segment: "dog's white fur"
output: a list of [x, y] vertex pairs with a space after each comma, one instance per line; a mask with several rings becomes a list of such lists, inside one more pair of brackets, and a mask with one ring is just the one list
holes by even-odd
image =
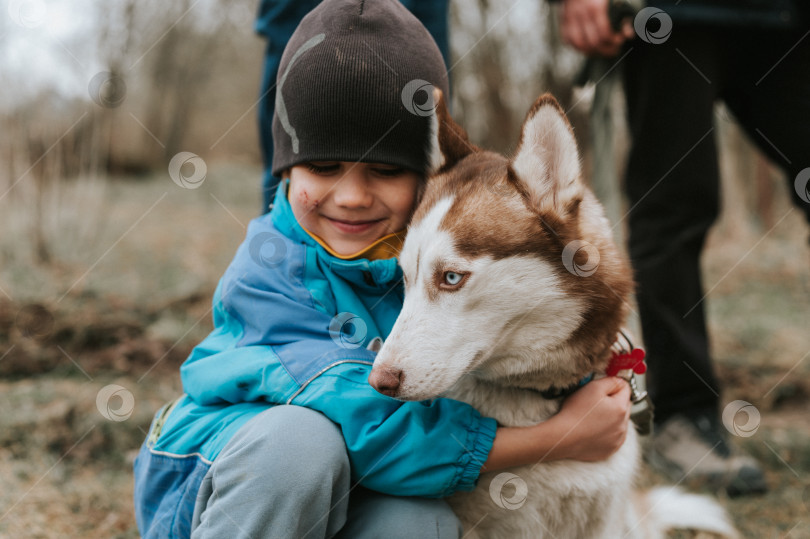
[[[458, 232], [478, 216], [478, 210], [451, 192], [433, 199], [411, 226], [399, 259], [406, 277], [406, 294], [403, 309], [375, 362], [375, 369], [394, 368], [403, 373], [396, 397], [406, 400], [430, 399], [440, 395], [465, 401], [504, 426], [528, 426], [544, 421], [558, 411], [561, 399], [546, 400], [537, 389], [566, 386], [582, 377], [582, 363], [570, 361], [572, 354], [581, 353], [572, 341], [585, 320], [586, 300], [572, 291], [572, 281], [562, 274], [560, 261], [532, 253], [515, 252], [507, 256], [483, 253], [472, 257], [459, 250]], [[639, 447], [636, 432], [631, 428], [623, 447], [602, 463], [560, 460], [482, 474], [475, 491], [457, 493], [448, 500], [466, 528], [467, 537], [505, 538], [536, 537], [574, 538], [659, 537], [673, 524], [736, 536], [722, 509], [714, 501], [667, 488], [644, 494], [631, 489], [639, 462]], [[602, 208], [580, 179], [579, 155], [569, 125], [557, 106], [537, 103], [524, 124], [520, 146], [511, 166], [525, 191], [502, 189], [490, 198], [498, 197], [506, 222], [520, 222], [530, 206], [541, 215], [557, 216], [563, 222], [579, 199], [575, 226], [581, 238], [598, 246], [601, 256], [599, 271], [626, 271], [619, 261]], [[503, 483], [502, 472], [515, 473], [527, 486], [525, 502], [517, 509], [510, 505], [510, 492], [489, 489], [494, 478]], [[442, 155], [441, 131], [434, 116], [435, 142], [430, 156], [436, 167], [453, 166], [452, 156]], [[462, 286], [451, 288], [442, 280], [448, 271], [465, 275]], [[447, 226], [449, 212], [455, 211], [455, 225]], [[615, 317], [625, 316], [621, 308]]]

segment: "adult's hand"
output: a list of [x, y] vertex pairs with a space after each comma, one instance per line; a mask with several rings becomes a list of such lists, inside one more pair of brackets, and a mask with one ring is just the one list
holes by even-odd
[[563, 0], [561, 11], [561, 32], [563, 40], [585, 54], [611, 57], [616, 55], [624, 42], [635, 35], [630, 21], [625, 22], [620, 32], [616, 32], [612, 29], [608, 15], [609, 0]]

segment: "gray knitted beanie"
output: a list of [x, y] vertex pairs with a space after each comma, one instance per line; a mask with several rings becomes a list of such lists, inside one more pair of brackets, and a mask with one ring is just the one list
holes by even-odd
[[447, 73], [440, 51], [425, 27], [398, 0], [325, 0], [303, 19], [288, 43], [283, 54], [277, 80], [275, 111], [272, 128], [274, 145], [273, 174], [279, 176], [283, 170], [302, 162], [324, 160], [378, 162], [401, 166], [424, 174], [427, 168], [430, 119], [433, 110], [432, 85], [448, 93]]

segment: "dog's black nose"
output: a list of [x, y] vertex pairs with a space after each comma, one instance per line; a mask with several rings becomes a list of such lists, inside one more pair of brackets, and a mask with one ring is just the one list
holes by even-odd
[[396, 397], [403, 377], [403, 372], [399, 369], [388, 367], [374, 367], [369, 377], [369, 384], [382, 394], [392, 397]]

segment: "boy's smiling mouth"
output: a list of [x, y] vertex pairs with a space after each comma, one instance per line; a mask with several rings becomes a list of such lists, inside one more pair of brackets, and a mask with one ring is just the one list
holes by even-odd
[[347, 220], [324, 216], [335, 228], [342, 232], [346, 233], [355, 234], [365, 232], [373, 227], [377, 224], [385, 220], [384, 218], [369, 220]]

